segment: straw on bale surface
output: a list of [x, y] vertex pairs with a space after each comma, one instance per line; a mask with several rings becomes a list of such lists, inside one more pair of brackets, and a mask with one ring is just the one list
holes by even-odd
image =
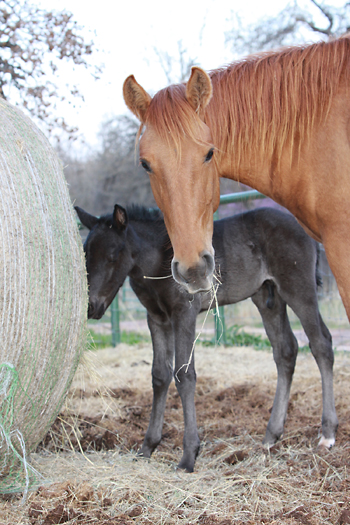
[[76, 223], [60, 161], [44, 135], [21, 111], [0, 98], [0, 331], [1, 335], [0, 358], [0, 493], [28, 487], [35, 473], [27, 463], [26, 456], [42, 438], [60, 409], [86, 342], [85, 328], [86, 324], [87, 295], [84, 257]]

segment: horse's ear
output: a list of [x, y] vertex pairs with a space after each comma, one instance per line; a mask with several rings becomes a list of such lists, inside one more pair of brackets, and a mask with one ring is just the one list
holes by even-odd
[[148, 93], [138, 84], [133, 75], [130, 75], [125, 81], [123, 87], [123, 92], [124, 100], [127, 106], [134, 114], [144, 125], [145, 122], [145, 115], [148, 109], [152, 99]]
[[186, 97], [188, 101], [200, 118], [203, 118], [205, 109], [211, 98], [212, 94], [212, 85], [211, 80], [209, 76], [203, 69], [196, 67], [192, 67], [190, 79], [187, 83], [186, 88]]
[[98, 220], [98, 218], [86, 212], [82, 209], [77, 206], [76, 205], [75, 209], [80, 220], [82, 224], [90, 230], [97, 224]]
[[123, 231], [126, 227], [128, 223], [128, 219], [127, 214], [125, 209], [117, 204], [116, 204], [114, 208], [112, 220], [112, 223], [113, 227], [120, 231]]

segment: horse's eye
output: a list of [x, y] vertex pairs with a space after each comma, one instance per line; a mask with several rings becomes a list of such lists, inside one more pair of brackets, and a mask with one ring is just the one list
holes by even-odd
[[152, 171], [152, 170], [148, 162], [144, 159], [140, 159], [141, 166], [149, 173], [153, 172]]
[[211, 148], [208, 152], [205, 158], [205, 162], [209, 162], [212, 158], [214, 153], [214, 148]]

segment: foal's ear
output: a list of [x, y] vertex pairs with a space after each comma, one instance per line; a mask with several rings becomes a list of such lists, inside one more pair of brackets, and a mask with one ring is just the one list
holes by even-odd
[[112, 223], [113, 227], [120, 231], [126, 230], [125, 229], [128, 223], [128, 219], [127, 214], [125, 209], [117, 204], [116, 204], [114, 208], [112, 220]]
[[90, 230], [97, 224], [98, 220], [98, 218], [86, 212], [82, 209], [76, 206], [75, 209], [80, 220], [82, 224]]
[[211, 98], [212, 94], [212, 85], [211, 80], [209, 76], [203, 69], [196, 67], [192, 67], [190, 79], [187, 83], [186, 88], [186, 97], [188, 101], [200, 118], [203, 118], [205, 109]]
[[130, 75], [125, 81], [123, 87], [123, 92], [124, 100], [129, 109], [133, 112], [136, 117], [144, 124], [145, 122], [145, 115], [150, 104], [152, 99], [148, 93], [138, 84], [133, 75]]

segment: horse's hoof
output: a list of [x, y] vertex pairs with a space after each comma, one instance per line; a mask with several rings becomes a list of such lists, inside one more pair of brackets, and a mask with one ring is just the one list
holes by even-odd
[[319, 448], [327, 449], [331, 449], [334, 446], [335, 442], [335, 438], [325, 438], [322, 434], [322, 436], [318, 445]]

